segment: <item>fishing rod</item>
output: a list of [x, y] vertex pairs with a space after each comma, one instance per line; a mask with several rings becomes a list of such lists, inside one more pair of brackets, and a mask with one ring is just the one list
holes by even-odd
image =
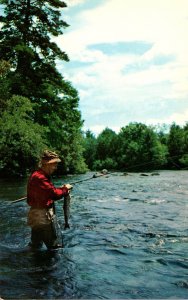
[[[72, 185], [86, 181], [96, 178], [111, 174], [113, 173], [108, 173], [108, 172], [107, 170], [106, 174], [102, 174], [104, 173], [98, 175], [96, 174], [95, 174], [91, 177], [86, 178], [81, 180], [75, 181], [70, 183], [70, 185]], [[11, 201], [11, 204], [17, 203], [27, 199], [27, 196], [23, 196], [25, 197], [22, 197], [18, 199]]]
[[[98, 174], [100, 175], [95, 174], [91, 177], [84, 179], [72, 182], [72, 183], [69, 184], [73, 185], [79, 183], [96, 178], [107, 175], [109, 175], [113, 174], [113, 172], [109, 172], [105, 169], [103, 170], [102, 170], [101, 174]], [[154, 160], [150, 160], [152, 161], [142, 163], [127, 167], [127, 170], [134, 169], [132, 168], [143, 166], [152, 164], [152, 163], [156, 161]], [[24, 196], [24, 197], [17, 199], [11, 202], [12, 204], [20, 202], [27, 199], [27, 196]], [[172, 158], [175, 158], [180, 156], [182, 155], [177, 155], [173, 156], [168, 156], [167, 159], [171, 159], [172, 162]], [[181, 170], [185, 170], [188, 169], [188, 167], [184, 167], [186, 168], [181, 168]], [[187, 153], [184, 154], [187, 155]]]

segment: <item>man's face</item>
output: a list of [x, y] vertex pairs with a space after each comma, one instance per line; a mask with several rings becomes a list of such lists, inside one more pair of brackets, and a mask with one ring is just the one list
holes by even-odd
[[48, 164], [48, 168], [47, 166], [48, 170], [48, 174], [50, 175], [54, 173], [57, 168], [57, 163], [52, 163]]

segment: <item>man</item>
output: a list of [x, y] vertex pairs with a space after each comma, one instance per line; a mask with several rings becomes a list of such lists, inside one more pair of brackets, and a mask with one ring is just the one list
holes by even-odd
[[57, 168], [57, 164], [61, 161], [56, 153], [51, 151], [46, 150], [43, 154], [40, 163], [40, 168], [31, 175], [28, 181], [27, 192], [27, 204], [31, 207], [28, 214], [28, 224], [31, 228], [31, 243], [29, 244], [32, 249], [37, 249], [41, 248], [43, 243], [45, 244], [48, 249], [55, 249], [62, 246], [57, 244], [57, 235], [54, 222], [55, 220], [54, 201], [60, 199], [64, 196], [68, 196], [69, 192], [72, 187], [69, 183], [59, 188], [56, 188], [51, 181], [50, 177]]

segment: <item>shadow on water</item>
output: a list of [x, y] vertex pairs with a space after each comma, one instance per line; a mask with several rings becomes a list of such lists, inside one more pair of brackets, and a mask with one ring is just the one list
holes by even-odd
[[1, 296], [7, 299], [39, 299], [78, 298], [79, 294], [77, 294], [74, 281], [74, 264], [71, 259], [69, 254], [65, 250], [51, 251], [44, 250], [33, 252], [28, 249], [8, 249], [4, 247], [1, 247], [1, 257], [0, 261], [1, 269], [1, 280], [0, 280], [2, 292]]
[[[142, 177], [135, 173], [125, 176], [118, 172], [115, 176], [103, 177], [75, 185], [72, 194], [70, 230], [63, 231], [63, 222], [62, 203], [56, 203], [56, 209], [65, 248], [52, 252], [43, 249], [37, 252], [31, 252], [27, 247], [30, 237], [30, 230], [26, 225], [27, 205], [23, 202], [13, 205], [9, 202], [24, 195], [25, 181], [11, 182], [5, 180], [0, 182], [2, 187], [0, 191], [1, 206], [0, 215], [1, 222], [0, 227], [0, 296], [5, 299], [92, 299], [96, 298], [117, 299], [159, 299], [174, 298], [183, 299], [187, 298], [188, 282], [187, 278], [188, 264], [187, 247], [188, 243], [187, 178], [188, 172], [178, 172], [162, 171], [159, 176], [152, 176]], [[71, 181], [85, 178], [87, 175], [65, 179]], [[62, 183], [57, 179], [56, 184]]]

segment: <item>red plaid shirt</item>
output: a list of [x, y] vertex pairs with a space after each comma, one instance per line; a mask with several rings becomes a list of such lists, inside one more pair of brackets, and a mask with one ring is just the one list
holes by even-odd
[[39, 169], [40, 170], [35, 171], [30, 177], [28, 181], [27, 192], [27, 204], [34, 208], [46, 208], [50, 207], [54, 200], [58, 200], [62, 198], [64, 196], [68, 194], [68, 189], [65, 187], [57, 188], [51, 183], [50, 178], [43, 170]]

